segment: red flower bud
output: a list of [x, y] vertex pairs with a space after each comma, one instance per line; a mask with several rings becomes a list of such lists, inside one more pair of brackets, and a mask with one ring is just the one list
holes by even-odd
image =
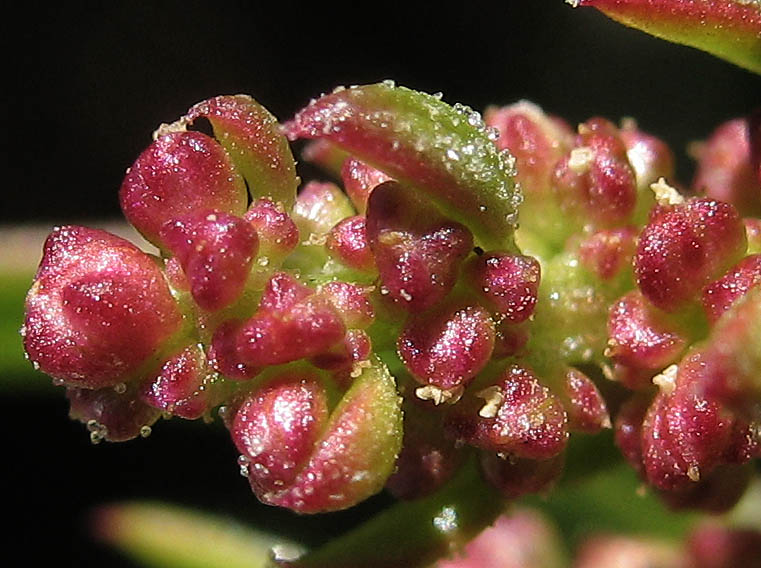
[[181, 328], [182, 318], [161, 271], [154, 260], [127, 241], [103, 231], [74, 226], [56, 228], [45, 243], [44, 256], [26, 301], [26, 320], [23, 331], [26, 352], [31, 361], [49, 375], [70, 385], [88, 388], [108, 387], [135, 378], [135, 374], [155, 356], [170, 337]]

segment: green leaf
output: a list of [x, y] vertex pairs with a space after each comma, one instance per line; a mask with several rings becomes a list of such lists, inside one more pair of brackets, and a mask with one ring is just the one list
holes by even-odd
[[499, 153], [478, 113], [462, 105], [449, 106], [436, 97], [384, 82], [379, 84], [339, 89], [314, 101], [284, 127], [290, 139], [307, 138], [326, 140], [409, 186], [423, 192], [450, 217], [466, 225], [484, 248], [514, 248], [512, 235], [517, 223], [517, 208], [522, 198], [514, 182], [514, 161], [511, 156]]
[[94, 512], [92, 528], [98, 538], [115, 547], [142, 564], [158, 568], [258, 568], [266, 566], [273, 546], [288, 550], [290, 554], [297, 554], [300, 549], [293, 543], [282, 538], [248, 528], [228, 518], [214, 516], [166, 504], [147, 502], [132, 502], [104, 506]]
[[657, 37], [703, 50], [754, 72], [761, 73], [761, 3], [757, 0], [567, 0], [571, 5], [593, 6], [611, 18], [628, 26], [639, 29]]

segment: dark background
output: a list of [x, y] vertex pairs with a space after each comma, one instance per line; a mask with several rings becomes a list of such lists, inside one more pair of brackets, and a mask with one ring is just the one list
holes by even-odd
[[[60, 4], [5, 21], [11, 36], [5, 55], [10, 86], [6, 87], [6, 158], [0, 224], [35, 222], [50, 224], [118, 216], [117, 191], [124, 171], [148, 142], [155, 126], [178, 118], [193, 103], [216, 94], [249, 93], [281, 119], [287, 119], [310, 99], [341, 84], [358, 84], [390, 78], [403, 85], [430, 92], [443, 91], [446, 102], [463, 102], [477, 109], [526, 97], [575, 123], [597, 114], [616, 120], [626, 115], [674, 145], [680, 178], [689, 182], [692, 164], [683, 152], [688, 141], [706, 137], [718, 122], [746, 113], [761, 102], [761, 79], [699, 51], [663, 42], [613, 23], [591, 9], [572, 9], [560, 0], [511, 1], [446, 8], [439, 4], [356, 3], [352, 6], [321, 2], [308, 5], [283, 1], [226, 4], [158, 3]], [[355, 512], [316, 519], [300, 519], [259, 506], [235, 468], [235, 453], [221, 428], [206, 428], [177, 421], [157, 425], [151, 438], [121, 445], [90, 447], [84, 428], [65, 419], [67, 408], [60, 391], [1, 395], [5, 437], [3, 484], [10, 501], [10, 519], [20, 538], [7, 541], [31, 563], [52, 551], [59, 565], [121, 565], [122, 559], [87, 539], [86, 514], [95, 504], [126, 498], [161, 498], [259, 522], [271, 530], [308, 531], [313, 543], [329, 537], [386, 502], [382, 496]]]

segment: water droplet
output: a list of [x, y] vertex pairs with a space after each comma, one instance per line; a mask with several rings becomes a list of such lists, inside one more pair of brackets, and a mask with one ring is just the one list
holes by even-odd
[[457, 530], [459, 527], [457, 513], [453, 507], [444, 507], [438, 515], [433, 519], [433, 523], [436, 529], [444, 533], [448, 533]]
[[114, 384], [113, 390], [118, 394], [123, 394], [127, 391], [127, 387], [125, 383], [119, 383], [115, 385]]
[[142, 438], [146, 438], [150, 436], [152, 432], [152, 430], [151, 426], [146, 425], [142, 425], [140, 429], [140, 435]]

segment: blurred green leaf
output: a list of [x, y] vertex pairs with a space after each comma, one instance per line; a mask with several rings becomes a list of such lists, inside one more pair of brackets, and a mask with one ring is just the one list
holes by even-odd
[[98, 538], [115, 547], [144, 565], [159, 568], [257, 568], [266, 566], [273, 546], [295, 555], [299, 552], [299, 547], [290, 541], [246, 527], [232, 520], [161, 503], [133, 502], [105, 506], [97, 510], [93, 517], [93, 530]]

